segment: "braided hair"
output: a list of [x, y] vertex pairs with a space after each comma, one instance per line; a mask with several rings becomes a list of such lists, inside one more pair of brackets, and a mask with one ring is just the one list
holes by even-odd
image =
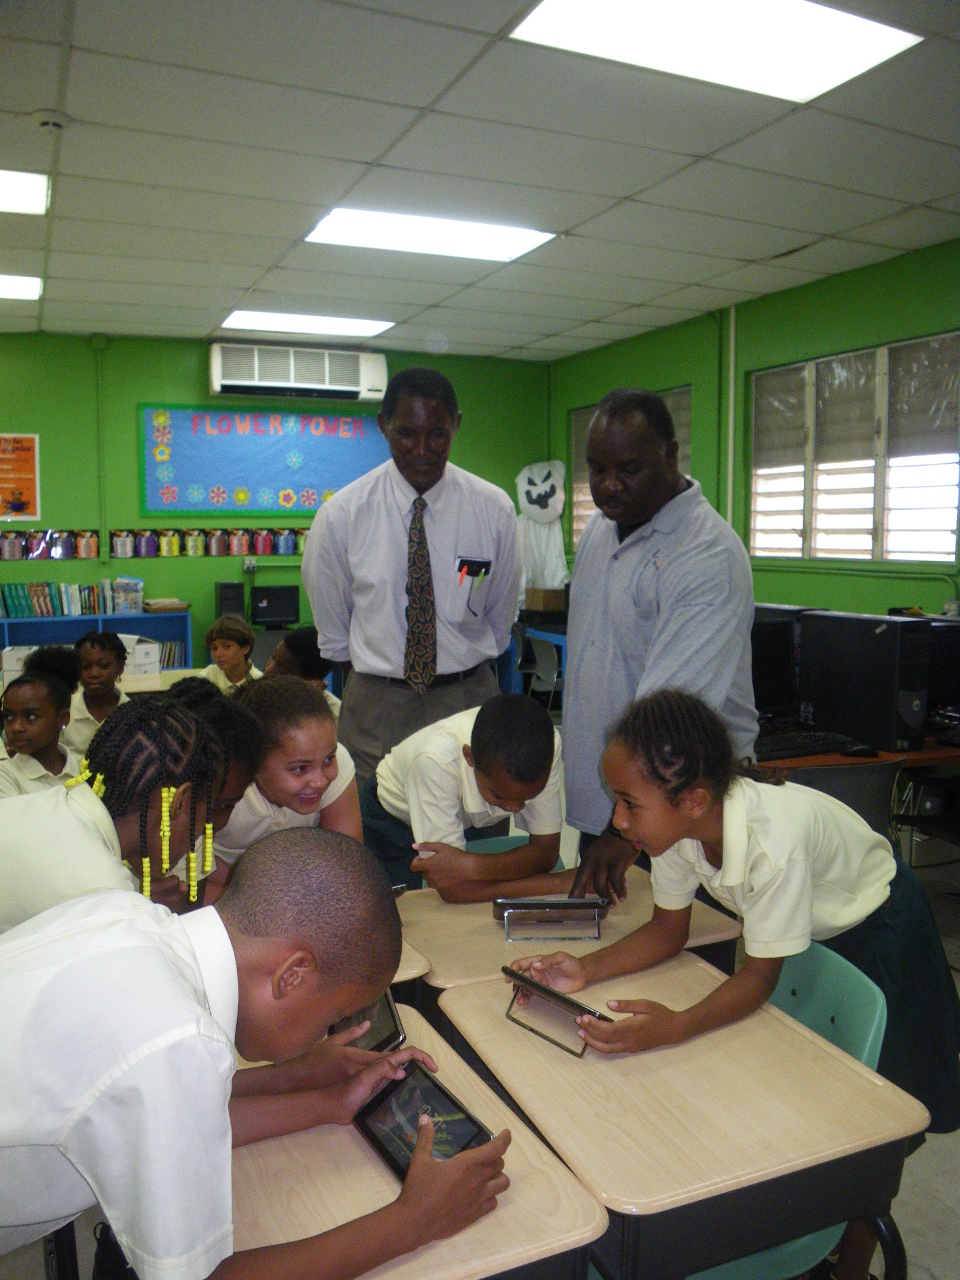
[[[79, 685], [81, 665], [79, 654], [72, 648], [51, 645], [38, 648], [27, 656], [22, 675], [9, 682], [5, 693], [13, 688], [29, 684], [39, 684], [45, 688], [58, 713], [69, 710], [72, 697]], [[0, 710], [3, 701], [0, 696]]]
[[100, 649], [110, 653], [115, 657], [119, 672], [123, 671], [127, 657], [127, 650], [119, 635], [109, 631], [90, 630], [76, 640], [73, 647], [79, 654], [84, 646]]
[[318, 719], [335, 723], [330, 705], [321, 691], [298, 676], [270, 675], [245, 686], [234, 695], [235, 701], [253, 714], [262, 727], [265, 751], [278, 746], [284, 734], [307, 720]]
[[90, 744], [79, 780], [94, 779], [91, 785], [113, 818], [139, 807], [139, 838], [144, 894], [149, 897], [150, 864], [147, 849], [147, 815], [151, 795], [159, 786], [162, 790], [161, 834], [166, 860], [169, 848], [169, 796], [182, 784], [191, 783], [190, 816], [191, 902], [196, 900], [195, 852], [197, 793], [201, 787], [205, 792], [207, 830], [211, 832], [211, 804], [224, 776], [224, 759], [221, 745], [207, 725], [193, 713], [162, 696], [142, 696], [120, 705], [103, 723]]
[[725, 797], [736, 777], [749, 777], [766, 782], [777, 781], [736, 760], [727, 729], [719, 716], [698, 697], [677, 689], [661, 689], [634, 702], [610, 731], [607, 741], [620, 743], [634, 759], [643, 774], [662, 788], [671, 802], [675, 803], [683, 792], [693, 786], [705, 787], [716, 800]]

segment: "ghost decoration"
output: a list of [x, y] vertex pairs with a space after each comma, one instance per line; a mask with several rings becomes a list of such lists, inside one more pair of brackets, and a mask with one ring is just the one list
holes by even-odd
[[524, 571], [524, 580], [521, 596], [526, 588], [562, 589], [569, 580], [560, 518], [565, 504], [565, 467], [561, 461], [547, 461], [533, 464], [523, 469], [516, 478], [519, 509], [518, 523], [520, 548]]

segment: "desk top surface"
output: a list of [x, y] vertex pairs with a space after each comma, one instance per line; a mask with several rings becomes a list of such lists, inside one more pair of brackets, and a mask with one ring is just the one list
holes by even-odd
[[913, 768], [960, 763], [960, 747], [939, 744], [934, 737], [928, 737], [923, 747], [914, 751], [892, 752], [880, 751], [876, 757], [856, 757], [834, 753], [797, 757], [759, 762], [757, 767], [762, 770], [776, 771], [781, 770], [789, 771], [801, 767], [845, 766], [897, 760], [902, 760], [904, 768]]
[[[438, 1003], [573, 1172], [610, 1210], [651, 1215], [920, 1132], [930, 1119], [920, 1103], [769, 1004], [745, 1020], [675, 1046], [634, 1055], [603, 1056], [590, 1049], [579, 1059], [505, 1019], [511, 992], [509, 983], [492, 981], [461, 986], [443, 993]], [[721, 983], [723, 975], [696, 956], [684, 953], [651, 970], [588, 987], [580, 998], [600, 1010], [610, 998], [651, 998], [674, 1008], [688, 1007]]]
[[[506, 1170], [512, 1182], [495, 1211], [451, 1239], [435, 1242], [367, 1274], [392, 1280], [474, 1280], [592, 1242], [606, 1230], [607, 1216], [601, 1205], [516, 1117], [413, 1009], [400, 1005], [399, 1012], [411, 1042], [427, 1050], [439, 1065], [439, 1077], [494, 1133], [509, 1126], [513, 1139], [506, 1155]], [[353, 1126], [329, 1125], [236, 1149], [233, 1156], [234, 1245], [238, 1251], [288, 1241], [326, 1231], [386, 1205], [397, 1197], [401, 1183]]]
[[[521, 942], [506, 942], [503, 923], [494, 919], [491, 903], [447, 904], [433, 888], [409, 891], [397, 900], [405, 938], [426, 957], [430, 967], [425, 979], [433, 987], [446, 988], [499, 976], [501, 967], [519, 957], [562, 949], [579, 956], [615, 941], [649, 921], [654, 911], [649, 874], [634, 865], [627, 872], [628, 897], [611, 909], [602, 924], [600, 941], [572, 941], [536, 940]], [[740, 923], [707, 905], [694, 901], [688, 946], [700, 946], [737, 938], [741, 931]]]
[[394, 983], [406, 982], [426, 974], [430, 968], [430, 964], [422, 954], [404, 940], [402, 947], [401, 960], [396, 974], [393, 980]]

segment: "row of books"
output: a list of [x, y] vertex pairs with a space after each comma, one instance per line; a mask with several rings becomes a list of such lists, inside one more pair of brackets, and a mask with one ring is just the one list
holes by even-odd
[[183, 641], [166, 641], [161, 643], [160, 665], [161, 669], [182, 668], [186, 665], [186, 647]]
[[12, 618], [51, 617], [93, 615], [113, 612], [113, 590], [109, 579], [103, 579], [99, 585], [87, 585], [47, 582], [4, 584], [0, 587], [0, 615]]

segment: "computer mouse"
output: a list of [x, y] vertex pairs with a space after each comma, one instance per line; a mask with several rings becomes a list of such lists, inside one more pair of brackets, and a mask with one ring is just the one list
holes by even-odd
[[839, 754], [850, 757], [875, 757], [879, 754], [878, 749], [867, 743], [853, 743], [842, 749]]

